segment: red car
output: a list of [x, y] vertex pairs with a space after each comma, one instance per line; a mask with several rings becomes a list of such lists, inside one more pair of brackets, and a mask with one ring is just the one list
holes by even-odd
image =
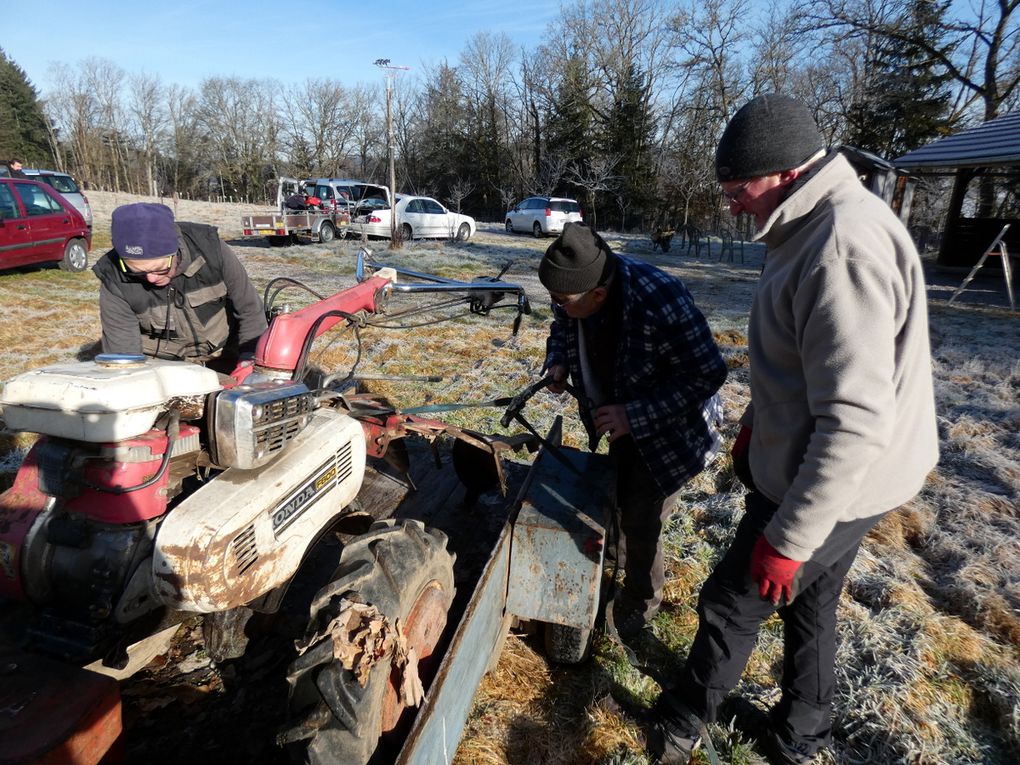
[[15, 178], [0, 178], [0, 269], [47, 262], [57, 262], [63, 270], [82, 272], [88, 265], [88, 251], [91, 245], [91, 232], [82, 216], [73, 205], [47, 184]]

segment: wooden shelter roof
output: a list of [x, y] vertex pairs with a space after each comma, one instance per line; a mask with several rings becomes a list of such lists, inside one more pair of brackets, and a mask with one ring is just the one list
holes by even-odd
[[1019, 166], [1020, 162], [1020, 111], [1015, 111], [952, 135], [935, 141], [895, 159], [893, 163], [897, 168], [916, 169]]

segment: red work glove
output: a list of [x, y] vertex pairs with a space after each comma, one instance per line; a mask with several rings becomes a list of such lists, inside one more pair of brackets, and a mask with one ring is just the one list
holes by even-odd
[[778, 552], [762, 534], [756, 542], [751, 555], [751, 577], [759, 586], [759, 594], [762, 599], [770, 599], [774, 605], [779, 605], [781, 600], [786, 605], [793, 599], [793, 588], [796, 575], [803, 562], [791, 559]]
[[749, 462], [749, 446], [753, 428], [746, 426], [742, 426], [731, 449], [731, 456], [734, 472], [738, 479], [750, 490], [754, 490], [755, 488]]

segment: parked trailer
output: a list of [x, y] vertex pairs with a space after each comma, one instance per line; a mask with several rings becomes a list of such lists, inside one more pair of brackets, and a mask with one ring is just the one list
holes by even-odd
[[242, 231], [244, 236], [266, 237], [271, 246], [284, 246], [298, 242], [299, 237], [310, 237], [320, 242], [325, 243], [346, 235], [350, 222], [350, 215], [346, 212], [329, 212], [310, 210], [267, 213], [242, 216]]

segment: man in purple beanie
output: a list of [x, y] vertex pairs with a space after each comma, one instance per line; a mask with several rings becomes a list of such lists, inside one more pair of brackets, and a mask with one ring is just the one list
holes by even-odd
[[171, 209], [161, 204], [139, 203], [120, 206], [112, 212], [112, 249], [96, 262], [93, 271], [101, 281], [100, 306], [102, 329], [102, 349], [104, 353], [140, 353], [161, 359], [188, 359], [229, 374], [238, 360], [252, 357], [256, 342], [267, 326], [262, 302], [234, 252], [220, 240], [216, 227], [188, 222], [175, 223]]

